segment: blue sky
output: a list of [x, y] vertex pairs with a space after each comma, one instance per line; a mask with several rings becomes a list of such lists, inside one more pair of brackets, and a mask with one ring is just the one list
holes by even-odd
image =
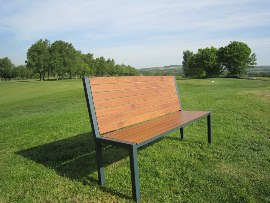
[[187, 49], [194, 51], [198, 49], [212, 46], [219, 47], [224, 46], [235, 40], [247, 43], [257, 56], [258, 65], [270, 65], [270, 0], [191, 0], [187, 1], [179, 0], [116, 0], [112, 1], [106, 0], [37, 0], [33, 1], [27, 0], [0, 0], [0, 58], [8, 57], [17, 65], [24, 64], [27, 50], [35, 41], [46, 38], [52, 42], [56, 40], [62, 40], [72, 43], [76, 49], [80, 50], [84, 53], [93, 53], [95, 57], [103, 56], [107, 58], [114, 58], [116, 62], [131, 65], [138, 68], [176, 64], [182, 64], [182, 52]]

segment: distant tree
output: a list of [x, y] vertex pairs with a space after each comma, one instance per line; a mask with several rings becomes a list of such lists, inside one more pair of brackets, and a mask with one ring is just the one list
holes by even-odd
[[69, 73], [70, 79], [71, 77], [71, 75], [75, 72], [76, 60], [76, 51], [72, 44], [67, 42], [61, 41], [63, 40], [58, 40], [51, 44], [49, 51], [50, 55], [50, 65], [53, 71], [57, 73], [57, 80], [60, 75], [63, 80], [65, 73]]
[[20, 79], [27, 79], [31, 78], [31, 77], [33, 74], [32, 70], [28, 68], [24, 65], [20, 65], [15, 68], [16, 70], [16, 77]]
[[226, 69], [230, 75], [239, 76], [246, 73], [246, 69], [249, 65], [254, 67], [256, 64], [256, 53], [251, 54], [251, 49], [245, 43], [241, 42], [233, 41], [227, 46], [216, 49], [215, 47], [200, 49], [198, 51], [195, 55], [192, 51], [187, 50], [183, 52], [183, 63], [182, 61], [184, 75], [188, 77], [200, 77], [204, 76], [209, 77], [217, 77], [221, 75]]
[[[75, 49], [72, 44], [61, 40], [56, 41], [50, 44], [48, 40], [39, 40], [28, 49], [26, 65], [27, 63], [27, 68], [29, 68], [40, 75], [40, 80], [44, 79], [45, 74], [46, 72], [49, 78], [49, 74], [56, 74], [57, 79], [62, 78], [62, 79], [68, 74], [70, 79], [73, 76], [77, 76], [81, 77], [85, 75], [107, 76], [116, 75], [138, 75], [138, 71], [134, 68], [130, 66], [122, 65], [116, 65], [114, 59], [106, 59], [103, 57], [94, 58], [93, 54], [89, 53], [85, 54], [81, 53], [81, 51]], [[19, 73], [19, 72], [25, 70], [20, 68], [15, 70]]]
[[78, 67], [76, 70], [75, 74], [81, 78], [84, 76], [89, 75], [94, 75], [92, 74], [91, 74], [90, 70], [91, 70], [86, 63], [84, 63], [79, 66]]
[[201, 67], [200, 61], [200, 57], [198, 53], [197, 53], [193, 55], [191, 59], [190, 66], [190, 73], [191, 77], [197, 77], [195, 78], [205, 77], [205, 71], [203, 67], [202, 65]]
[[228, 71], [230, 75], [239, 76], [245, 73], [248, 66], [248, 65], [252, 64], [256, 64], [256, 55], [254, 54], [251, 55], [251, 50], [248, 46], [248, 45], [242, 42], [234, 41], [228, 45], [219, 49], [219, 54], [218, 56], [221, 63]]
[[187, 77], [202, 77], [205, 73], [204, 69], [203, 68], [200, 63], [201, 58], [199, 54], [195, 54], [192, 52], [188, 50], [183, 52], [183, 63], [182, 61], [184, 75]]
[[107, 74], [109, 75], [115, 75], [116, 73], [115, 67], [115, 63], [114, 59], [110, 59], [110, 58], [107, 60], [106, 61], [107, 66], [106, 64]]
[[50, 42], [46, 39], [44, 40], [40, 39], [29, 48], [27, 52], [27, 56], [26, 67], [32, 69], [34, 72], [39, 74], [39, 78], [41, 80], [39, 81], [44, 80], [46, 70], [47, 71], [48, 71], [49, 65], [49, 52]]
[[123, 64], [119, 65], [118, 63], [117, 66], [116, 64], [114, 68], [115, 72], [115, 75], [120, 76], [134, 76], [139, 75], [139, 72], [133, 67], [128, 65], [128, 66]]
[[100, 57], [95, 59], [95, 64], [94, 66], [96, 71], [96, 75], [99, 76], [103, 76], [108, 75], [107, 64], [107, 63], [104, 57]]
[[77, 49], [75, 53], [75, 57], [72, 67], [73, 65], [73, 67], [72, 71], [73, 70], [72, 74], [80, 77], [80, 78], [85, 75], [91, 75], [89, 74], [90, 72], [90, 68], [89, 68], [87, 63], [85, 62], [83, 58], [83, 54], [79, 51]]
[[93, 56], [93, 54], [89, 53], [85, 54], [81, 54], [83, 55], [81, 56], [84, 63], [88, 65], [86, 67], [84, 64], [84, 67], [81, 67], [82, 73], [81, 75], [85, 75], [86, 74], [91, 75], [95, 75], [96, 72], [95, 67], [95, 60]]
[[191, 72], [190, 71], [192, 67], [191, 68], [192, 64], [191, 65], [192, 61], [192, 57], [194, 56], [194, 53], [192, 51], [188, 50], [184, 51], [183, 52], [183, 60], [182, 64], [183, 68], [183, 72], [186, 77], [190, 77], [191, 76]]
[[250, 56], [249, 61], [249, 65], [253, 67], [257, 65], [257, 58], [255, 53], [252, 53]]
[[69, 54], [70, 58], [72, 58], [71, 62], [70, 60], [68, 67], [67, 65], [67, 72], [69, 73], [69, 77], [71, 80], [73, 75], [77, 74], [77, 73], [80, 68], [80, 67], [84, 67], [86, 65], [82, 59], [82, 55], [80, 51], [79, 51], [74, 48], [72, 49], [74, 50], [68, 50], [70, 51]]
[[128, 71], [128, 75], [133, 76], [139, 75], [139, 72], [133, 67], [129, 65], [127, 67]]
[[217, 77], [224, 71], [221, 65], [218, 61], [218, 51], [216, 48], [213, 47], [209, 48], [199, 49], [197, 54], [196, 55], [197, 61], [196, 59], [197, 65], [198, 67], [202, 67], [204, 70], [207, 78], [208, 77]]
[[0, 61], [0, 78], [9, 79], [9, 80], [15, 76], [14, 74], [15, 74], [14, 70], [13, 70], [15, 66], [12, 62], [8, 57], [4, 57], [6, 58], [1, 58]]

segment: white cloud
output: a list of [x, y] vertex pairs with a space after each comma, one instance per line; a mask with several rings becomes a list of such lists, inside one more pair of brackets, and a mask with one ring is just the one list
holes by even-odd
[[245, 40], [258, 49], [263, 46], [270, 50], [270, 46], [261, 43], [260, 38], [269, 39], [261, 34], [259, 29], [270, 28], [270, 2], [266, 0], [229, 0], [225, 1], [217, 0], [195, 0], [191, 1], [175, 0], [165, 0], [131, 1], [117, 0], [113, 1], [105, 0], [94, 1], [90, 0], [55, 0], [40, 1], [20, 0], [6, 1], [2, 0], [1, 4], [5, 6], [1, 7], [0, 18], [0, 34], [6, 37], [1, 37], [0, 42], [4, 43], [7, 36], [18, 42], [33, 42], [41, 38], [47, 38], [51, 40], [60, 39], [72, 42], [77, 49], [88, 52], [97, 52], [96, 55], [103, 55], [115, 58], [128, 64], [143, 67], [151, 64], [164, 65], [177, 62], [182, 49], [195, 49], [207, 46], [219, 46], [236, 39]]
[[[124, 34], [132, 32], [157, 31], [181, 31], [187, 29], [226, 29], [235, 28], [237, 23], [238, 26], [249, 26], [268, 23], [270, 15], [267, 8], [262, 12], [248, 12], [249, 10], [245, 9], [246, 12], [239, 12], [239, 5], [247, 1], [161, 1], [139, 1], [133, 2], [121, 1], [94, 1], [82, 0], [78, 1], [72, 0], [60, 0], [56, 1], [50, 0], [45, 1], [25, 1], [16, 5], [12, 4], [12, 7], [16, 6], [20, 7], [17, 12], [1, 18], [4, 25], [22, 36], [28, 37], [35, 36], [35, 34], [52, 33], [81, 30], [85, 32], [98, 29], [117, 32]], [[25, 2], [28, 2], [25, 7]]]

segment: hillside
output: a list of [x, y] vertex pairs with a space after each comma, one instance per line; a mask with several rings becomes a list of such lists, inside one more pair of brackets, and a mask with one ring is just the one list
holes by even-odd
[[257, 66], [254, 68], [251, 67], [247, 69], [247, 72], [248, 76], [265, 76], [270, 77], [270, 66]]
[[[143, 75], [183, 75], [183, 72], [182, 65], [168, 65], [170, 66], [156, 67], [152, 67], [148, 68], [136, 69]], [[249, 67], [247, 70], [247, 75], [251, 77], [264, 76], [270, 77], [270, 66], [258, 66], [254, 67]]]
[[138, 69], [139, 72], [144, 75], [182, 75], [183, 73], [182, 69], [182, 65], [171, 65], [167, 66], [159, 67], [154, 67]]

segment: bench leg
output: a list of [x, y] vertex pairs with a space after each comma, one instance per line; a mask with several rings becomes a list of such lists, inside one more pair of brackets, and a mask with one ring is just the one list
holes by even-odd
[[181, 140], [185, 139], [184, 138], [184, 128], [182, 127], [180, 128]]
[[208, 143], [211, 144], [212, 142], [212, 128], [211, 119], [211, 115], [210, 113], [207, 117], [207, 121], [208, 135]]
[[104, 172], [104, 168], [102, 162], [102, 147], [101, 143], [97, 142], [96, 141], [95, 145], [97, 166], [98, 171], [98, 175], [99, 183], [100, 185], [104, 185], [105, 183]]
[[137, 202], [141, 201], [140, 200], [140, 189], [139, 180], [138, 165], [137, 148], [133, 146], [129, 149], [130, 165], [131, 174], [132, 188], [132, 198]]

